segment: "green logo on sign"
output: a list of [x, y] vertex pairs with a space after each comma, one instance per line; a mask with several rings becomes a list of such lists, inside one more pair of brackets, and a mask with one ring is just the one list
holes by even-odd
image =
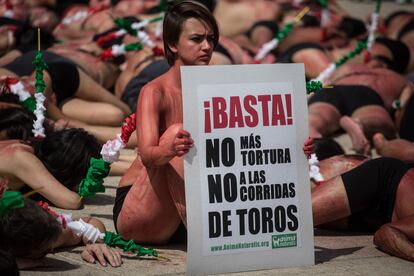
[[297, 234], [295, 233], [291, 234], [287, 234], [273, 235], [272, 238], [272, 249], [290, 247], [296, 247], [297, 245]]

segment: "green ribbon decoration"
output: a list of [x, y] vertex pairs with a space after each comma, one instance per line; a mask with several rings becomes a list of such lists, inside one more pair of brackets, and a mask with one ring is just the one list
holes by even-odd
[[359, 41], [356, 47], [356, 48], [351, 51], [346, 55], [342, 57], [338, 60], [335, 63], [336, 68], [337, 68], [342, 65], [350, 59], [354, 57], [360, 53], [365, 49], [367, 48], [367, 42], [365, 41]]
[[138, 51], [143, 49], [141, 48], [143, 48], [141, 43], [137, 42], [138, 43], [132, 43], [125, 45], [125, 51], [129, 52], [130, 51]]
[[36, 101], [34, 97], [32, 96], [28, 98], [22, 102], [21, 101], [22, 106], [32, 113], [35, 111], [36, 107]]
[[118, 26], [119, 27], [127, 31], [129, 35], [136, 36], [137, 34], [137, 30], [133, 29], [131, 25], [133, 24], [127, 19], [121, 18], [115, 18], [114, 21]]
[[287, 36], [292, 30], [294, 26], [294, 22], [289, 22], [291, 23], [286, 24], [283, 29], [276, 34], [276, 38], [280, 41], [287, 37]]
[[0, 200], [0, 217], [4, 216], [6, 214], [12, 209], [20, 208], [24, 207], [25, 200], [21, 193], [17, 191], [5, 191], [3, 194], [2, 198]]
[[35, 77], [36, 81], [35, 86], [37, 94], [38, 93], [43, 93], [44, 90], [46, 86], [44, 81], [43, 78], [43, 70], [47, 69], [48, 67], [46, 63], [44, 62], [43, 57], [41, 51], [36, 51], [34, 60], [31, 64], [35, 65]]
[[96, 159], [92, 157], [90, 161], [90, 165], [86, 176], [79, 185], [78, 194], [82, 197], [94, 196], [97, 192], [105, 192], [105, 187], [103, 183], [104, 178], [108, 176], [110, 168], [109, 163], [101, 159]]
[[158, 257], [158, 254], [154, 249], [150, 248], [145, 248], [141, 246], [136, 244], [133, 240], [126, 241], [121, 238], [120, 235], [106, 230], [104, 238], [104, 243], [107, 245], [111, 247], [116, 247], [114, 246], [121, 248], [125, 252], [136, 252], [138, 257], [139, 256], [147, 256], [145, 255], [151, 256]]
[[306, 88], [307, 94], [308, 94], [319, 91], [319, 90], [323, 88], [323, 86], [322, 82], [318, 81], [310, 81], [306, 83]]

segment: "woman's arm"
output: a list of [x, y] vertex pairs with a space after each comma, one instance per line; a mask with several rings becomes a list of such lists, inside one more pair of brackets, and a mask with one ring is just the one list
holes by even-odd
[[[97, 260], [102, 266], [106, 266], [108, 261], [111, 266], [115, 267], [119, 267], [122, 263], [122, 261], [120, 253], [114, 249], [109, 247], [100, 240], [95, 243], [91, 243], [84, 237], [79, 237], [75, 235], [72, 231], [67, 228], [63, 230], [61, 235], [54, 245], [54, 248], [76, 246], [76, 245], [84, 244], [86, 246], [81, 254], [81, 256], [86, 262], [93, 263]], [[80, 218], [85, 222], [92, 225], [98, 229], [101, 233], [105, 233], [106, 229], [103, 223], [99, 220], [95, 218], [89, 217]]]
[[39, 159], [31, 152], [30, 146], [22, 145], [11, 149], [10, 155], [6, 156], [7, 162], [0, 162], [2, 164], [0, 170], [2, 170], [6, 173], [14, 175], [30, 187], [35, 190], [39, 189], [39, 193], [53, 203], [55, 206], [66, 209], [77, 209], [81, 206], [81, 201], [78, 194], [68, 189], [54, 178]]
[[193, 143], [189, 133], [182, 129], [182, 124], [174, 124], [168, 127], [160, 137], [160, 122], [165, 119], [161, 117], [165, 109], [174, 107], [164, 107], [162, 91], [155, 84], [151, 84], [144, 87], [139, 96], [137, 108], [137, 124], [138, 150], [144, 165], [148, 167], [153, 167], [162, 166], [167, 163], [176, 156], [181, 156], [187, 152], [192, 147]]

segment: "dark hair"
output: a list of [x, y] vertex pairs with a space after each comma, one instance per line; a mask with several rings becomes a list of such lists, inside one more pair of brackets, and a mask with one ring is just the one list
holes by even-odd
[[62, 184], [72, 190], [76, 190], [78, 184], [86, 175], [92, 157], [97, 158], [101, 157], [100, 153], [101, 147], [94, 136], [90, 135], [84, 129], [64, 129], [64, 130], [53, 132], [46, 136], [43, 140], [39, 141], [33, 140], [32, 143], [35, 155], [39, 158], [51, 174]]
[[0, 131], [6, 130], [6, 134], [8, 139], [14, 139], [27, 140], [33, 136], [32, 127], [33, 129], [33, 122], [35, 118], [34, 114], [22, 108], [14, 107], [0, 109]]
[[410, 58], [410, 51], [407, 45], [401, 41], [385, 38], [377, 38], [374, 42], [384, 46], [390, 51], [393, 57], [391, 60], [384, 56], [378, 55], [377, 58], [382, 61], [387, 65], [387, 68], [401, 74], [405, 72], [409, 62]]
[[1, 80], [0, 81], [0, 101], [3, 102], [19, 104], [21, 104], [17, 95], [11, 93], [10, 89], [5, 79]]
[[60, 223], [56, 219], [56, 218], [44, 210], [33, 201], [26, 198], [24, 207], [20, 208], [12, 209], [7, 213], [0, 217], [0, 249], [7, 251], [16, 257], [22, 257], [29, 256], [34, 250], [47, 249], [51, 244], [57, 240], [62, 230]]
[[164, 18], [163, 27], [163, 32], [164, 50], [166, 58], [169, 64], [173, 65], [176, 59], [176, 55], [170, 50], [170, 45], [176, 45], [182, 32], [183, 25], [186, 20], [190, 18], [194, 18], [199, 20], [207, 24], [212, 30], [214, 34], [214, 38], [213, 42], [215, 47], [217, 45], [219, 37], [219, 33], [217, 23], [213, 16], [205, 6], [196, 2], [192, 1], [182, 1], [174, 4], [166, 13]]
[[350, 39], [366, 33], [367, 30], [365, 24], [362, 20], [354, 18], [348, 17], [344, 17], [338, 27], [338, 29], [346, 34], [346, 37]]
[[16, 259], [13, 255], [6, 251], [2, 250], [0, 250], [0, 275], [17, 276], [19, 275], [18, 267], [17, 264]]
[[314, 138], [315, 149], [315, 153], [317, 156], [319, 161], [323, 160], [336, 155], [340, 155], [345, 153], [343, 149], [336, 141], [331, 138], [327, 138], [323, 137], [325, 138]]

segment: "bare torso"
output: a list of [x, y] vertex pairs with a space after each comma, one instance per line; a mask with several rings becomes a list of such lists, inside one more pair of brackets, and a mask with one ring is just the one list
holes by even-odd
[[85, 72], [87, 74], [97, 82], [106, 88], [112, 87], [119, 73], [119, 69], [114, 64], [107, 62], [103, 61], [98, 57], [99, 53], [93, 51], [89, 52], [90, 49], [86, 49], [85, 51], [81, 50], [78, 44], [67, 44], [63, 45], [55, 45], [47, 50], [65, 57], [71, 60], [80, 66]]
[[[166, 164], [162, 166], [156, 166], [152, 167], [144, 166], [138, 153], [137, 158], [120, 181], [119, 188], [133, 184], [130, 191], [126, 197], [118, 221], [118, 228], [124, 238], [132, 238], [137, 241], [142, 240], [156, 242], [164, 242], [174, 232], [180, 221], [177, 210], [181, 210], [181, 213], [185, 213], [184, 198], [183, 161], [182, 157], [175, 157]], [[160, 99], [159, 122], [158, 132], [160, 137], [158, 143], [161, 144], [172, 135], [170, 126], [177, 124], [181, 124], [183, 120], [181, 89], [177, 86], [177, 82], [171, 69], [167, 73], [159, 77], [145, 86], [138, 102], [138, 110], [142, 109], [139, 105], [144, 105], [153, 100], [153, 96]], [[150, 133], [144, 129], [149, 126], [143, 126], [138, 123], [137, 132], [142, 132], [142, 136]], [[151, 233], [151, 229], [155, 229], [154, 237], [142, 236]], [[147, 92], [154, 93], [152, 96]], [[140, 226], [136, 227], [139, 222]]]
[[214, 12], [215, 17], [220, 27], [220, 32], [223, 36], [232, 37], [247, 31], [256, 21], [263, 20], [276, 20], [280, 10], [276, 1], [269, 1], [257, 0], [253, 1], [249, 0], [231, 1], [224, 0], [220, 1], [217, 1], [217, 5]]
[[392, 219], [394, 221], [414, 214], [414, 202], [413, 198], [414, 192], [414, 168], [411, 168], [403, 177], [400, 181], [400, 183], [397, 190]]
[[402, 76], [390, 70], [382, 68], [376, 68], [372, 69], [365, 66], [357, 65], [348, 65], [342, 69], [333, 82], [334, 84], [341, 85], [364, 85], [370, 87], [377, 92], [384, 102], [385, 108], [392, 111], [392, 102], [399, 97], [403, 89], [409, 81]]

